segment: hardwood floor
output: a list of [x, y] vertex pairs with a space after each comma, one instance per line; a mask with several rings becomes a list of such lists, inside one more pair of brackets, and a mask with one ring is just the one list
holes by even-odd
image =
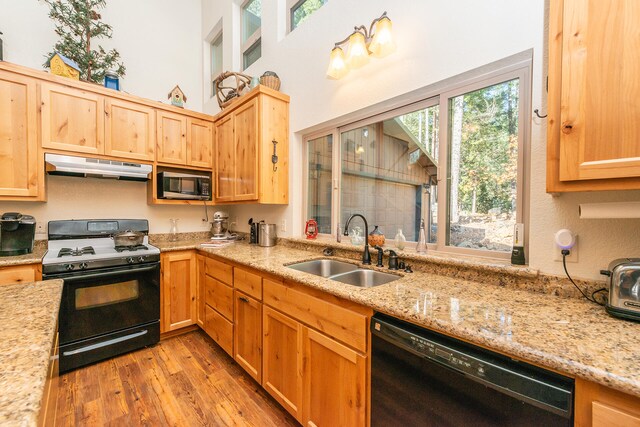
[[63, 426], [142, 426], [298, 426], [298, 422], [283, 409], [224, 352], [200, 330], [187, 334], [167, 339], [152, 347], [124, 355], [65, 374], [60, 377], [56, 425]]

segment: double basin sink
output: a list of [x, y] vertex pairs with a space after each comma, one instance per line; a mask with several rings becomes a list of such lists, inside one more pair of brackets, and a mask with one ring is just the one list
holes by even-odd
[[377, 271], [360, 268], [356, 265], [332, 259], [319, 259], [288, 265], [288, 267], [295, 270], [312, 274], [354, 286], [368, 288], [382, 285], [401, 278], [401, 276]]

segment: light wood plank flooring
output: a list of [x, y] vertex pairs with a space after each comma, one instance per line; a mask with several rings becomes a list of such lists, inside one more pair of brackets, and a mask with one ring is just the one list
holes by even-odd
[[187, 334], [167, 339], [151, 348], [144, 349], [73, 371], [60, 377], [56, 424], [60, 426], [142, 426], [298, 426], [297, 422], [283, 409], [225, 353], [200, 330]]

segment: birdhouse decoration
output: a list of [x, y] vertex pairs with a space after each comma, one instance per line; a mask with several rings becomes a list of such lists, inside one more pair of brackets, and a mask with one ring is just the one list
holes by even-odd
[[187, 100], [187, 98], [184, 93], [177, 84], [171, 91], [168, 95], [168, 99], [170, 99], [172, 105], [182, 108], [184, 108], [184, 104]]
[[80, 67], [76, 62], [57, 52], [55, 52], [50, 58], [47, 65], [48, 65], [52, 74], [77, 80], [79, 80], [80, 76]]

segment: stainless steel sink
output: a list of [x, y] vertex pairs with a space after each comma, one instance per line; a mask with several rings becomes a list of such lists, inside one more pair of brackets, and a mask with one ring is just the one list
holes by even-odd
[[369, 288], [385, 284], [401, 278], [400, 276], [395, 275], [372, 270], [359, 269], [357, 270], [337, 275], [330, 277], [330, 279], [354, 286]]
[[356, 265], [331, 259], [318, 259], [289, 265], [288, 267], [295, 270], [308, 273], [338, 281], [350, 285], [367, 288], [381, 285], [402, 278], [399, 276], [377, 271], [358, 268]]
[[287, 267], [300, 271], [324, 277], [326, 278], [331, 276], [348, 272], [358, 269], [356, 265], [331, 259], [320, 259], [316, 260], [313, 260], [290, 265]]

